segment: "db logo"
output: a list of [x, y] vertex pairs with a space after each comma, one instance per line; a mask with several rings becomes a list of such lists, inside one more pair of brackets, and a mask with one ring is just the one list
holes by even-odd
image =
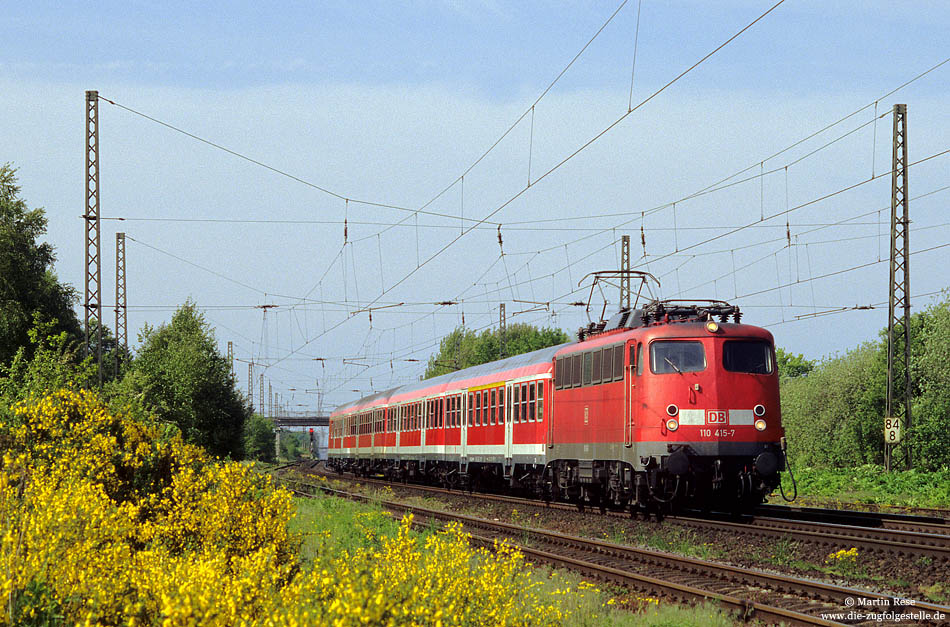
[[706, 420], [707, 424], [722, 424], [726, 423], [726, 410], [707, 410], [706, 416]]

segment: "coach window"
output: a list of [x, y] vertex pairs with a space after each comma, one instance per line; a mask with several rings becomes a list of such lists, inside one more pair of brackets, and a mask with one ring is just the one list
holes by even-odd
[[471, 427], [473, 426], [473, 394], [469, 392], [468, 397], [467, 411], [468, 417], [468, 426]]
[[512, 398], [508, 400], [513, 407], [511, 409], [513, 410], [512, 419], [512, 423], [520, 423], [520, 417], [519, 387], [517, 384], [512, 387]]
[[476, 426], [480, 426], [484, 424], [482, 417], [482, 407], [481, 403], [482, 397], [481, 392], [475, 392], [475, 422]]
[[536, 383], [532, 382], [528, 384], [529, 399], [528, 412], [528, 419], [532, 422], [536, 420]]
[[656, 374], [695, 372], [704, 370], [706, 366], [705, 354], [702, 342], [696, 341], [656, 341], [650, 344], [651, 371]]
[[491, 391], [490, 406], [490, 423], [493, 425], [497, 424], [497, 390], [493, 388]]
[[521, 386], [522, 420], [524, 422], [528, 421], [528, 390], [529, 384], [523, 383]]
[[540, 381], [542, 382], [538, 382], [537, 389], [537, 420], [541, 423], [544, 419], [544, 389], [545, 381]]

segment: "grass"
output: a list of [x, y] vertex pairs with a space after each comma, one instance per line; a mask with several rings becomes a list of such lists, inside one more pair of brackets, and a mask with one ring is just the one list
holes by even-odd
[[[843, 469], [793, 468], [798, 487], [799, 497], [829, 505], [867, 504], [925, 508], [950, 508], [950, 469], [928, 472], [912, 470], [885, 472], [882, 466], [869, 464], [860, 467]], [[792, 482], [787, 473], [783, 473], [782, 482], [786, 494], [791, 494]], [[781, 498], [777, 491], [772, 495], [772, 502], [781, 503]]]
[[[539, 567], [534, 569], [535, 578], [542, 583], [542, 589], [554, 597], [562, 595], [558, 600], [572, 617], [571, 627], [627, 626], [658, 627], [678, 625], [693, 626], [730, 626], [736, 624], [729, 613], [709, 603], [694, 607], [660, 604], [657, 599], [632, 593], [623, 588], [603, 587], [582, 580], [580, 576], [571, 572]], [[301, 555], [306, 563], [347, 550], [352, 552], [359, 548], [379, 548], [384, 537], [394, 537], [398, 532], [398, 521], [381, 509], [377, 503], [360, 503], [329, 496], [319, 496], [315, 498], [295, 498], [296, 514], [291, 523], [291, 529], [303, 537]], [[579, 588], [589, 593], [584, 595], [564, 594], [563, 590]], [[418, 532], [424, 535], [440, 532], [435, 525]], [[525, 526], [530, 523], [530, 516], [523, 515]]]

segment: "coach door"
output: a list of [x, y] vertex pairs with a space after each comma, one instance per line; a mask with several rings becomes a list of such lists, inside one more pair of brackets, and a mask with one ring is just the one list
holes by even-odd
[[517, 387], [517, 384], [507, 383], [505, 387], [504, 422], [504, 452], [506, 464], [510, 464], [512, 456], [513, 442], [512, 400], [513, 389]]

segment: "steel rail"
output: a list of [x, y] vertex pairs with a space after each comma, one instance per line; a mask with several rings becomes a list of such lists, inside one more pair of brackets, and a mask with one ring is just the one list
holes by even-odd
[[[811, 580], [743, 568], [704, 560], [622, 545], [459, 514], [388, 501], [378, 501], [384, 508], [404, 512], [411, 512], [425, 518], [443, 521], [461, 521], [468, 531], [475, 529], [485, 533], [521, 539], [517, 546], [525, 553], [543, 561], [623, 583], [637, 589], [649, 588], [682, 600], [715, 598], [727, 606], [739, 610], [746, 619], [753, 616], [770, 621], [814, 625], [834, 624], [799, 610], [829, 613], [839, 612], [856, 599], [867, 599], [879, 609], [889, 608], [896, 601], [888, 595]], [[792, 609], [773, 606], [710, 589], [718, 585], [765, 589], [781, 597]], [[610, 565], [544, 550], [523, 544], [551, 546], [555, 550], [573, 550], [616, 562]], [[369, 497], [337, 490], [324, 486], [302, 483], [305, 487], [356, 500], [377, 502]], [[639, 566], [650, 569], [674, 571], [667, 576], [681, 579], [686, 575], [687, 583], [660, 579], [630, 570]], [[914, 600], [910, 606], [915, 610], [950, 615], [950, 607]], [[694, 585], [697, 579], [704, 580], [705, 588]], [[483, 538], [484, 542], [493, 543], [493, 538]], [[626, 567], [618, 569], [617, 559]]]
[[[950, 561], [950, 535], [859, 526], [772, 518], [750, 517], [738, 520], [724, 520], [708, 517], [701, 518], [671, 514], [664, 519], [683, 526], [699, 529], [710, 529], [743, 535], [750, 534], [760, 537], [791, 538], [823, 546], [854, 547], [864, 550]], [[554, 509], [575, 510], [575, 505], [555, 502], [547, 503], [533, 499], [493, 494], [479, 493], [479, 499]], [[411, 489], [439, 494], [461, 494], [456, 490], [413, 484], [396, 484]], [[393, 485], [388, 481], [371, 478], [360, 478], [361, 482], [383, 485]], [[607, 515], [624, 517], [628, 514], [608, 511]]]

